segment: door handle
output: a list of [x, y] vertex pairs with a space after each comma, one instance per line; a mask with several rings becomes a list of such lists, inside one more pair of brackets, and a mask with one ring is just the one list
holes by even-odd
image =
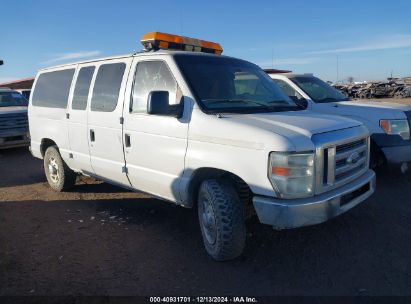
[[131, 138], [129, 134], [125, 134], [125, 146], [126, 148], [130, 148], [131, 146]]
[[95, 134], [94, 130], [90, 129], [90, 141], [93, 142], [95, 141]]

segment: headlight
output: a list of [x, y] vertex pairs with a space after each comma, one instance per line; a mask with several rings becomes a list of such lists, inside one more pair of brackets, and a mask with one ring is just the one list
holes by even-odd
[[312, 152], [293, 153], [285, 152], [270, 152], [269, 170], [268, 175], [274, 189], [281, 198], [299, 198], [312, 196], [314, 193], [314, 185], [315, 180], [314, 167], [314, 153]]
[[396, 120], [380, 120], [380, 126], [384, 131], [387, 134], [399, 135], [405, 140], [409, 140], [410, 138], [410, 131], [409, 124], [407, 119], [400, 119]]

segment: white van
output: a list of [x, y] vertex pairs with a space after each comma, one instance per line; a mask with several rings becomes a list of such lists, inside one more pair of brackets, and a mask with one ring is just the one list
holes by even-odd
[[411, 114], [411, 106], [392, 103], [365, 101], [352, 101], [342, 93], [312, 74], [277, 73], [273, 71], [268, 70], [270, 76], [290, 98], [312, 111], [328, 114], [344, 116], [360, 121], [368, 128], [371, 134], [371, 165], [374, 167], [384, 164], [388, 164], [392, 166], [399, 166], [404, 173], [408, 168], [408, 165], [411, 161], [411, 143], [410, 136]]
[[240, 255], [245, 244], [245, 218], [255, 209], [260, 221], [278, 228], [291, 228], [321, 223], [350, 209], [370, 196], [375, 190], [375, 173], [368, 168], [369, 154], [369, 131], [360, 123], [350, 119], [321, 115], [302, 110], [278, 88], [265, 72], [252, 63], [220, 55], [222, 50], [219, 44], [161, 33], [148, 33], [142, 39], [147, 50], [140, 53], [63, 65], [40, 70], [35, 79], [29, 107], [32, 155], [44, 159], [45, 174], [51, 187], [58, 191], [69, 189], [75, 182], [75, 174], [84, 174], [133, 190], [140, 190], [185, 207], [197, 207], [201, 230], [207, 252], [216, 260], [226, 260]]

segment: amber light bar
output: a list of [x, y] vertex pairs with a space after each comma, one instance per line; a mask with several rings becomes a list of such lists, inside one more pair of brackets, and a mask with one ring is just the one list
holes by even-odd
[[220, 44], [203, 40], [187, 37], [181, 36], [158, 32], [149, 32], [142, 36], [141, 42], [146, 50], [165, 49], [178, 50], [210, 53], [217, 54], [221, 54], [223, 50]]

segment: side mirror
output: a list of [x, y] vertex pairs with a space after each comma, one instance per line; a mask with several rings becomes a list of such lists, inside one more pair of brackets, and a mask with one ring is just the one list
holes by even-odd
[[183, 105], [181, 104], [169, 105], [169, 91], [151, 91], [148, 96], [147, 105], [147, 113], [151, 115], [169, 116], [174, 117], [181, 118], [183, 111]]
[[307, 100], [304, 98], [299, 98], [296, 96], [289, 96], [299, 107], [303, 108], [307, 108], [308, 104]]

